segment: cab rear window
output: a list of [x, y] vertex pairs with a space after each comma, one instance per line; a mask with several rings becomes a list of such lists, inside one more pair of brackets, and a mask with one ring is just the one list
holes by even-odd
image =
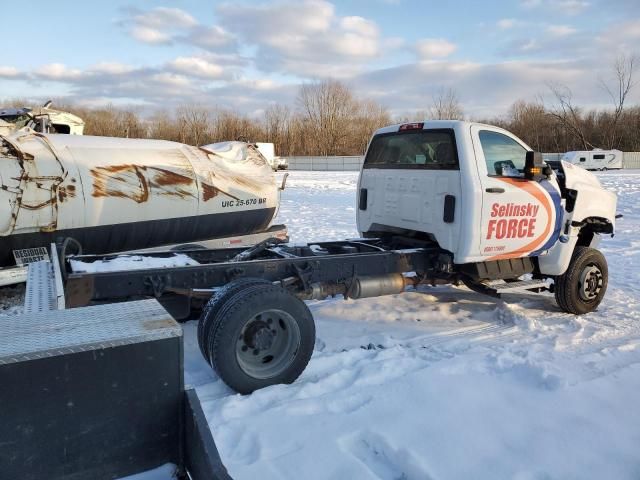
[[376, 135], [372, 140], [364, 161], [364, 168], [406, 168], [455, 170], [459, 168], [454, 132], [450, 129], [431, 129], [424, 130], [403, 131]]

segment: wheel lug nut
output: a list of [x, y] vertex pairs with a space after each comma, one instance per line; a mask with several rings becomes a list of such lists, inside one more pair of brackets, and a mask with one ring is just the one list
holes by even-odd
[[259, 349], [254, 349], [253, 352], [254, 355], [258, 355], [259, 353]]
[[248, 348], [246, 345], [243, 345], [241, 348], [242, 351], [245, 352], [249, 349]]

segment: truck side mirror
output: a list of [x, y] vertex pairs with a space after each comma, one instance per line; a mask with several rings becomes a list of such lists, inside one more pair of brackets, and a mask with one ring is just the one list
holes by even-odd
[[546, 177], [544, 170], [545, 164], [541, 152], [527, 151], [526, 156], [524, 173], [525, 179], [530, 180], [539, 181]]

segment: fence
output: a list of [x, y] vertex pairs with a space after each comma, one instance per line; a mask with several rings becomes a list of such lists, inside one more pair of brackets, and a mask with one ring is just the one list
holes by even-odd
[[[317, 171], [359, 171], [363, 161], [363, 156], [292, 156], [287, 158], [290, 170]], [[623, 162], [624, 168], [635, 169], [640, 169], [640, 152], [624, 152]], [[543, 153], [544, 160], [557, 161], [562, 157], [563, 153]]]
[[359, 171], [363, 161], [363, 156], [293, 156], [287, 158], [290, 170], [325, 171]]
[[640, 168], [640, 152], [624, 152], [623, 158], [624, 168], [636, 169]]

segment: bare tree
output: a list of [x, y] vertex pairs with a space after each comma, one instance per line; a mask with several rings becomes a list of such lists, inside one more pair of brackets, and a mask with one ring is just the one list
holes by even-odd
[[611, 116], [610, 123], [605, 140], [609, 149], [615, 148], [619, 137], [617, 130], [619, 122], [624, 110], [625, 102], [631, 90], [635, 84], [633, 77], [635, 68], [638, 61], [637, 56], [621, 54], [616, 59], [613, 65], [614, 75], [615, 79], [612, 86], [608, 84], [601, 78], [600, 85], [609, 95], [613, 102], [614, 110]]
[[265, 110], [264, 117], [264, 122], [266, 141], [273, 143], [278, 148], [278, 152], [289, 151], [291, 140], [291, 124], [292, 117], [291, 110], [285, 105], [276, 104], [270, 106]]
[[539, 102], [527, 102], [523, 100], [518, 100], [510, 107], [506, 127], [525, 141], [538, 151], [542, 151], [543, 147], [546, 143], [548, 130], [549, 116], [545, 109], [543, 104]]
[[441, 88], [432, 98], [432, 104], [430, 108], [430, 114], [433, 119], [442, 120], [459, 120], [463, 119], [463, 111], [455, 91], [451, 88]]
[[566, 86], [555, 83], [548, 83], [548, 87], [555, 97], [557, 103], [555, 107], [550, 111], [550, 115], [557, 120], [560, 125], [579, 141], [583, 150], [587, 150], [593, 148], [593, 144], [587, 139], [583, 128], [580, 108], [574, 105], [572, 101], [572, 91]]
[[356, 103], [352, 93], [346, 85], [334, 80], [326, 80], [316, 83], [302, 85], [297, 100], [305, 120], [308, 124], [310, 131], [314, 131], [316, 154], [325, 155], [336, 155], [344, 147], [349, 119], [353, 117], [356, 107]]
[[364, 154], [371, 136], [373, 132], [379, 128], [391, 124], [391, 118], [387, 109], [373, 101], [368, 100], [358, 102], [357, 111], [354, 119], [350, 122], [351, 126], [349, 143], [351, 150], [344, 153], [351, 153]]
[[210, 135], [211, 125], [211, 119], [209, 111], [205, 108], [193, 105], [185, 105], [178, 108], [177, 113], [177, 119], [179, 127], [180, 137], [180, 142], [192, 145], [202, 145], [206, 142], [204, 140]]
[[157, 139], [161, 139], [173, 141], [181, 141], [181, 134], [178, 123], [173, 115], [166, 111], [162, 110], [154, 113], [148, 121], [148, 134], [149, 138]]

